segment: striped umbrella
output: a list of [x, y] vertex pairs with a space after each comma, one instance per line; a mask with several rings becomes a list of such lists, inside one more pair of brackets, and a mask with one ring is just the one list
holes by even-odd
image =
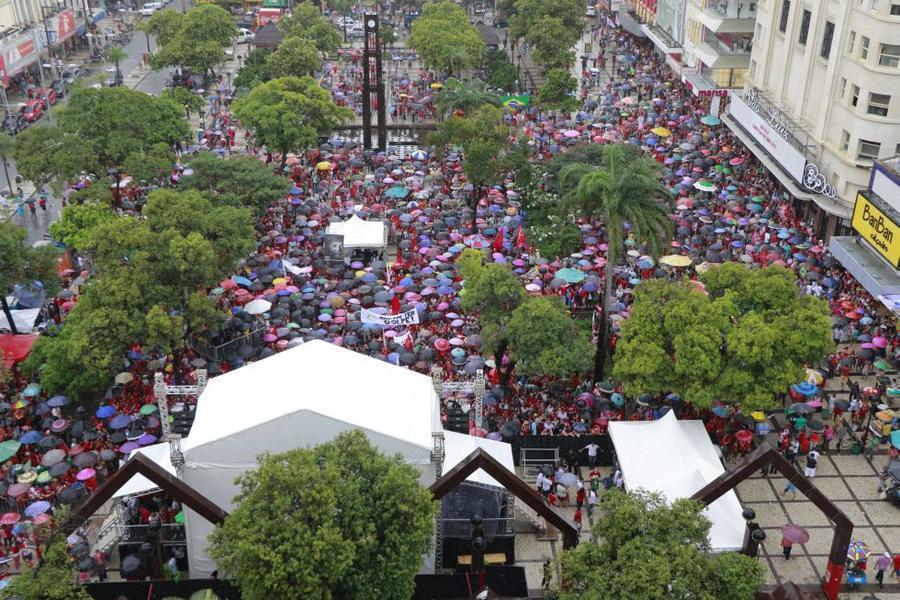
[[856, 562], [867, 559], [871, 552], [870, 548], [863, 542], [853, 538], [848, 547], [847, 556], [849, 560]]

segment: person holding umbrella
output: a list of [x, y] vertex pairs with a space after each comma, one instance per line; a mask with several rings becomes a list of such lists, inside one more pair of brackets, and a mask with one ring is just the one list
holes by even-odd
[[795, 524], [787, 524], [782, 527], [783, 538], [782, 541], [783, 554], [786, 560], [789, 560], [793, 544], [801, 544], [806, 543], [809, 539], [809, 533], [803, 528]]
[[878, 560], [876, 564], [876, 572], [875, 579], [877, 580], [879, 587], [883, 587], [884, 572], [891, 566], [892, 562], [891, 556], [888, 552], [884, 552], [882, 556]]

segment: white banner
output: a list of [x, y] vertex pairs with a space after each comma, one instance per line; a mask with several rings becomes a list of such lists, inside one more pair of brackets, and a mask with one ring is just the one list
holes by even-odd
[[376, 324], [390, 326], [418, 324], [419, 320], [418, 314], [415, 309], [394, 315], [382, 315], [362, 307], [361, 312], [361, 321], [364, 323]]
[[796, 148], [778, 131], [785, 126], [778, 121], [778, 112], [773, 109], [765, 116], [758, 114], [739, 94], [733, 94], [731, 98], [729, 113], [756, 141], [759, 145], [799, 183], [803, 182], [806, 157]]

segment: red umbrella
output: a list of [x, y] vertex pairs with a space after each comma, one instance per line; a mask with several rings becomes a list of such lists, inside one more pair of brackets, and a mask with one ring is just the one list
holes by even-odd
[[794, 543], [804, 544], [810, 539], [809, 533], [805, 529], [798, 525], [794, 524], [787, 524], [782, 527], [782, 531], [784, 538]]
[[14, 512], [10, 512], [3, 514], [0, 518], [0, 525], [11, 525], [17, 523], [21, 518], [21, 514]]

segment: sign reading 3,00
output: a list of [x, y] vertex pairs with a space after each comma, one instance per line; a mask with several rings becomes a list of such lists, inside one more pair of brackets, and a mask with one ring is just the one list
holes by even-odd
[[881, 209], [871, 200], [860, 193], [857, 197], [852, 218], [852, 227], [881, 255], [896, 269], [900, 268], [900, 224], [890, 217], [887, 208]]

